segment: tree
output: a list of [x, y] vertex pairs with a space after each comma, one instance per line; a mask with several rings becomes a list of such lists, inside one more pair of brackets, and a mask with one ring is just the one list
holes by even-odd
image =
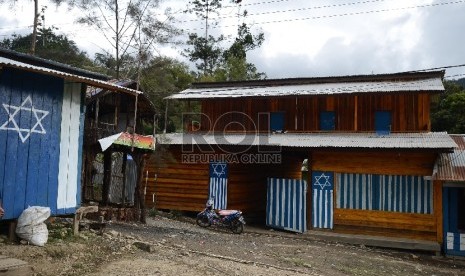
[[[191, 47], [184, 51], [184, 53], [190, 61], [195, 63], [197, 68], [203, 74], [199, 74], [200, 81], [222, 81], [241, 80], [260, 79], [267, 76], [263, 73], [258, 72], [256, 66], [247, 62], [247, 52], [255, 49], [261, 46], [264, 40], [264, 33], [260, 31], [257, 35], [252, 34], [249, 26], [244, 22], [238, 24], [237, 34], [233, 42], [227, 49], [223, 49], [220, 45], [226, 38], [222, 35], [215, 37], [208, 34], [208, 30], [211, 25], [217, 24], [218, 21], [210, 25], [209, 21], [212, 13], [219, 14], [219, 11], [222, 7], [222, 0], [199, 0], [190, 2], [193, 7], [187, 12], [195, 13], [198, 18], [205, 21], [205, 34], [203, 37], [195, 33], [190, 33], [187, 45]], [[239, 5], [238, 19], [245, 20], [247, 13], [245, 9], [241, 14]], [[229, 0], [234, 3], [239, 4], [241, 0]]]
[[446, 131], [449, 133], [465, 133], [465, 90], [460, 86], [452, 82], [446, 81], [444, 83], [446, 92], [440, 96], [438, 101], [433, 103], [431, 111], [432, 131]]
[[[164, 114], [163, 113], [166, 107], [167, 102], [164, 98], [187, 88], [193, 80], [193, 75], [188, 71], [188, 66], [173, 59], [166, 57], [156, 57], [143, 69], [141, 77], [141, 88], [149, 96], [160, 116], [158, 121], [157, 132], [159, 132], [165, 128]], [[172, 101], [170, 103], [167, 126], [167, 132], [173, 132], [177, 130], [181, 127], [182, 116], [182, 110], [184, 110], [184, 102]]]
[[[41, 15], [39, 12], [39, 5], [38, 0], [32, 0], [34, 1], [34, 5], [33, 24], [33, 29], [30, 42], [30, 47], [28, 52], [33, 55], [35, 55], [36, 49], [36, 41], [38, 28], [40, 24], [39, 23], [39, 19]], [[14, 7], [14, 4], [19, 1], [17, 0], [0, 0], [0, 4], [2, 4], [5, 2], [10, 2]], [[44, 10], [43, 8], [42, 11]]]
[[169, 15], [169, 9], [165, 14], [165, 19], [159, 21], [158, 16], [155, 12], [158, 9], [160, 0], [133, 0], [129, 1], [115, 0], [52, 0], [58, 4], [65, 2], [69, 4], [71, 8], [76, 6], [83, 11], [83, 16], [78, 19], [78, 23], [89, 25], [97, 28], [112, 47], [111, 51], [103, 49], [105, 56], [112, 56], [115, 62], [111, 71], [115, 71], [115, 78], [120, 78], [121, 70], [124, 66], [123, 63], [127, 56], [134, 56], [138, 62], [132, 64], [141, 67], [139, 60], [147, 55], [149, 48], [161, 43], [167, 43], [169, 39], [178, 33], [177, 29], [171, 25], [173, 17]]
[[[37, 34], [36, 55], [42, 58], [52, 60], [70, 65], [76, 67], [97, 71], [94, 65], [85, 52], [79, 50], [74, 41], [70, 40], [66, 36], [55, 33], [53, 28], [39, 28]], [[26, 36], [18, 35], [14, 35], [10, 38], [0, 41], [0, 46], [11, 50], [26, 53], [30, 50], [30, 42], [33, 36], [32, 33]]]
[[[189, 33], [189, 39], [186, 44], [193, 47], [184, 51], [187, 56], [188, 56], [190, 61], [196, 63], [196, 68], [202, 72], [204, 76], [211, 75], [213, 74], [214, 68], [218, 62], [223, 50], [217, 45], [225, 39], [223, 35], [216, 37], [209, 35], [209, 33], [211, 14], [215, 14], [218, 15], [222, 5], [222, 0], [195, 0], [188, 3], [192, 7], [185, 12], [194, 13], [200, 19], [205, 22], [204, 31], [205, 29], [204, 35], [200, 36], [196, 33]], [[213, 25], [218, 24], [215, 21]]]
[[[216, 77], [216, 81], [226, 81], [247, 80], [262, 79], [267, 76], [263, 73], [259, 72], [254, 64], [247, 62], [247, 52], [260, 47], [264, 41], [264, 33], [262, 32], [255, 35], [251, 33], [250, 29], [246, 23], [242, 23], [238, 28], [238, 32], [234, 42], [228, 49], [224, 51], [223, 56], [224, 61], [222, 66], [217, 70]], [[248, 14], [244, 11], [244, 17]]]
[[216, 38], [210, 35], [208, 38], [201, 37], [194, 33], [190, 33], [188, 42], [187, 40], [187, 45], [192, 46], [192, 49], [188, 49], [184, 52], [189, 58], [190, 61], [196, 63], [196, 68], [203, 73], [204, 76], [213, 75], [214, 70], [217, 66], [220, 61], [221, 56], [222, 58], [223, 49], [219, 47], [219, 43], [224, 40], [224, 36], [220, 36]]

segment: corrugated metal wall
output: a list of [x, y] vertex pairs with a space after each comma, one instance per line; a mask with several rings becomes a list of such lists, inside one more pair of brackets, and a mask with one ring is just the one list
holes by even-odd
[[306, 223], [306, 200], [307, 184], [305, 180], [298, 179], [268, 178], [266, 222], [266, 225], [275, 228], [283, 229], [296, 232], [305, 232], [307, 228]]

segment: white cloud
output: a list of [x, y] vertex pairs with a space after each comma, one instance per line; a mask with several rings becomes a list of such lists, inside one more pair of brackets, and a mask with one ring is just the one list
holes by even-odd
[[[323, 0], [305, 1], [301, 0], [283, 1], [273, 1], [252, 0], [243, 2], [242, 9], [246, 8], [250, 12], [246, 22], [251, 25], [253, 30], [262, 30], [265, 34], [265, 42], [262, 47], [249, 53], [250, 61], [254, 63], [260, 71], [266, 72], [269, 78], [364, 74], [393, 72], [435, 67], [465, 63], [464, 38], [465, 21], [462, 16], [465, 12], [465, 3], [443, 4], [452, 2], [443, 0], [367, 1], [349, 1]], [[64, 7], [56, 8], [45, 0], [40, 0], [41, 5], [47, 4], [46, 24], [56, 26], [92, 56], [103, 49], [112, 49], [98, 32], [89, 27], [75, 24], [73, 20], [78, 14], [74, 11], [69, 11]], [[0, 12], [1, 33], [5, 36], [15, 31], [19, 33], [27, 33], [30, 29], [32, 8], [29, 1], [21, 0], [19, 8], [14, 11], [2, 8]], [[209, 32], [216, 35], [220, 33], [234, 37], [238, 20], [236, 16], [238, 10], [235, 6], [224, 10], [217, 21], [219, 26]], [[179, 26], [189, 32], [196, 31], [203, 32], [203, 22], [196, 21], [194, 16], [178, 12], [175, 17], [180, 21]], [[163, 9], [170, 6], [175, 12], [185, 9], [186, 1], [177, 0], [163, 1]], [[182, 47], [159, 47], [160, 53], [179, 58]], [[450, 72], [465, 73], [463, 67]]]

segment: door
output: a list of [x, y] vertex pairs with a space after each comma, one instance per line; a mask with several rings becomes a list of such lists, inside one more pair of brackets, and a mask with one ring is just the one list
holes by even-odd
[[465, 256], [465, 187], [443, 187], [443, 196], [444, 238], [443, 242], [445, 255]]
[[334, 180], [334, 176], [333, 172], [314, 171], [312, 174], [312, 222], [313, 228], [320, 228], [333, 229], [333, 200]]
[[213, 207], [215, 209], [227, 209], [227, 197], [228, 167], [227, 163], [219, 162], [211, 162], [210, 165], [209, 193], [209, 198], [214, 200]]
[[305, 180], [299, 179], [268, 178], [267, 195], [266, 225], [275, 228], [298, 232], [304, 232], [307, 230], [306, 217], [306, 213], [307, 207], [306, 202], [307, 184]]

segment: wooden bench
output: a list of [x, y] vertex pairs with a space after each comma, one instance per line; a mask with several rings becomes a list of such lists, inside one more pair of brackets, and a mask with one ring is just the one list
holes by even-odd
[[94, 213], [98, 212], [98, 206], [85, 206], [77, 209], [75, 215], [74, 214], [73, 227], [73, 233], [74, 235], [78, 235], [79, 233], [79, 224], [82, 219], [86, 214], [90, 213]]

